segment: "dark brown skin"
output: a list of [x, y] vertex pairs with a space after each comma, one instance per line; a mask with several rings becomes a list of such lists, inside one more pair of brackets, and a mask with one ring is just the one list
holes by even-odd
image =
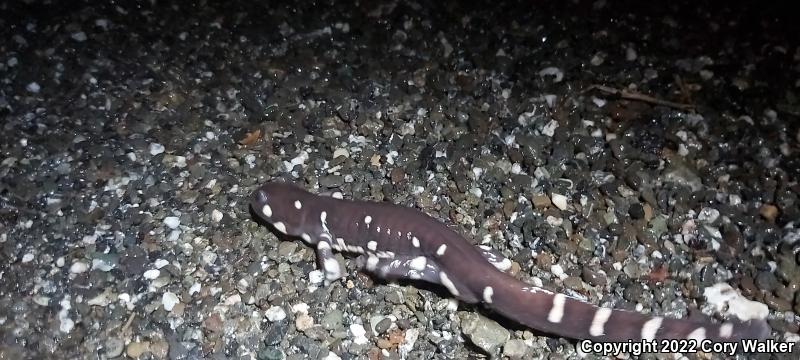
[[[256, 213], [280, 232], [299, 237], [316, 246], [318, 255], [330, 281], [340, 278], [338, 266], [331, 262], [331, 250], [362, 253], [357, 262], [373, 275], [391, 280], [402, 278], [426, 281], [444, 286], [458, 299], [470, 303], [483, 301], [486, 306], [507, 317], [537, 330], [569, 338], [602, 341], [616, 341], [639, 340], [646, 336], [648, 340], [698, 338], [698, 336], [716, 341], [732, 341], [742, 339], [763, 339], [770, 335], [770, 328], [764, 320], [730, 321], [723, 324], [714, 324], [710, 319], [686, 320], [655, 317], [628, 311], [603, 309], [588, 303], [527, 284], [499, 270], [487, 260], [486, 255], [454, 231], [432, 218], [417, 210], [390, 204], [340, 199], [315, 195], [295, 186], [283, 183], [267, 183], [253, 193], [251, 205]], [[604, 321], [597, 320], [599, 310], [608, 315]], [[600, 324], [591, 332], [593, 321]]]

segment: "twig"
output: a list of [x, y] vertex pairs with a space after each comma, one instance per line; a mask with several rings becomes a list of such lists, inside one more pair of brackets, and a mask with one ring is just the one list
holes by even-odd
[[585, 93], [595, 89], [608, 94], [616, 95], [624, 99], [638, 101], [675, 108], [683, 110], [694, 110], [695, 105], [674, 102], [660, 99], [639, 93], [622, 90], [602, 85], [595, 84], [590, 86], [582, 92]]

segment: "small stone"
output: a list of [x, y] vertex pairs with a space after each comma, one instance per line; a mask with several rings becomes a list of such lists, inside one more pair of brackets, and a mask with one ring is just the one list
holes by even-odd
[[294, 254], [297, 249], [299, 245], [295, 242], [289, 241], [284, 241], [278, 244], [278, 255], [284, 258], [287, 258]]
[[533, 204], [533, 206], [537, 209], [544, 209], [552, 205], [550, 198], [543, 194], [538, 194], [533, 196], [531, 200]]
[[775, 205], [769, 204], [763, 204], [759, 210], [759, 214], [767, 221], [773, 224], [775, 220], [778, 215], [779, 211], [777, 207]]
[[551, 194], [551, 200], [554, 206], [561, 210], [566, 210], [567, 208], [567, 197], [561, 194]]
[[526, 345], [524, 340], [518, 339], [510, 339], [504, 344], [503, 349], [503, 355], [512, 359], [522, 358], [529, 350], [529, 347]]
[[169, 353], [169, 343], [165, 341], [156, 341], [151, 343], [149, 349], [151, 354], [157, 359], [165, 359]]
[[32, 93], [37, 93], [39, 92], [41, 88], [39, 84], [36, 82], [31, 82], [26, 86], [26, 90]]
[[34, 254], [30, 253], [27, 253], [22, 257], [21, 262], [23, 263], [27, 263], [31, 262], [35, 258]]
[[272, 306], [265, 312], [265, 316], [269, 321], [274, 322], [284, 320], [286, 317], [286, 313], [284, 309], [282, 307], [278, 306]]
[[165, 217], [163, 221], [166, 226], [171, 229], [175, 229], [179, 227], [180, 223], [180, 219], [178, 217], [172, 216], [168, 216], [170, 217]]
[[165, 151], [165, 147], [162, 145], [158, 143], [151, 143], [149, 146], [149, 153], [153, 156], [159, 155]]
[[85, 32], [81, 31], [77, 31], [79, 32], [72, 33], [71, 36], [72, 39], [78, 42], [83, 42], [87, 40], [88, 38]]
[[70, 273], [72, 273], [77, 274], [86, 272], [89, 268], [89, 265], [86, 263], [81, 261], [77, 261], [70, 266]]
[[151, 269], [144, 272], [143, 276], [145, 279], [152, 280], [158, 278], [160, 274], [160, 271], [155, 269]]
[[490, 355], [494, 355], [498, 353], [501, 346], [509, 340], [510, 336], [510, 332], [495, 322], [480, 315], [474, 313], [460, 312], [458, 317], [461, 319], [462, 331], [470, 340], [474, 344]]
[[636, 220], [643, 219], [645, 215], [644, 209], [642, 205], [639, 203], [633, 203], [629, 208], [628, 212], [632, 219]]
[[314, 326], [314, 322], [312, 317], [306, 314], [302, 314], [298, 316], [297, 317], [295, 321], [295, 325], [298, 331], [304, 332]]
[[367, 344], [368, 340], [365, 335], [366, 331], [362, 324], [351, 324], [349, 328], [351, 334], [353, 338], [353, 343], [361, 345]]
[[349, 151], [347, 149], [343, 148], [337, 148], [333, 153], [333, 159], [335, 159], [339, 157], [343, 157], [348, 158], [350, 157]]
[[104, 345], [104, 355], [108, 358], [113, 358], [117, 357], [121, 355], [125, 348], [124, 341], [116, 337], [110, 337], [105, 340]]
[[215, 208], [212, 212], [211, 217], [213, 222], [219, 222], [223, 219], [224, 215], [223, 213], [216, 209]]
[[396, 184], [400, 182], [405, 179], [406, 175], [406, 174], [403, 168], [399, 167], [395, 167], [395, 168], [391, 170], [390, 177], [393, 184]]
[[145, 353], [149, 352], [150, 342], [133, 342], [128, 345], [126, 349], [126, 353], [129, 357], [134, 359], [138, 358]]
[[168, 311], [172, 311], [175, 306], [175, 305], [179, 303], [179, 299], [176, 294], [168, 291], [163, 294], [162, 299], [162, 306], [163, 304], [165, 310]]

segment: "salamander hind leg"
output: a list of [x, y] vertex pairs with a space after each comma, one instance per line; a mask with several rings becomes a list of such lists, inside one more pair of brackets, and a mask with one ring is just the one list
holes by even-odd
[[481, 252], [482, 256], [496, 268], [501, 271], [505, 272], [509, 270], [512, 264], [510, 260], [502, 255], [497, 251], [487, 246], [480, 245], [482, 246], [478, 246], [478, 250]]
[[372, 255], [362, 255], [356, 259], [359, 267], [365, 271], [376, 276], [390, 281], [403, 279], [420, 280], [435, 284], [441, 285], [446, 289], [455, 297], [465, 302], [474, 303], [478, 301], [471, 291], [460, 283], [450, 275], [441, 270], [435, 261], [423, 256], [411, 257], [405, 257], [397, 256], [393, 258], [382, 258]]

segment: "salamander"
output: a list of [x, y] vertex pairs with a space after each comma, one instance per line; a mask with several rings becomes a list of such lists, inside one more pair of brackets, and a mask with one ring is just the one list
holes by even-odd
[[706, 317], [699, 319], [679, 319], [597, 306], [566, 295], [528, 284], [506, 273], [511, 261], [489, 248], [474, 246], [452, 229], [420, 211], [392, 204], [343, 199], [339, 196], [320, 196], [288, 183], [272, 182], [259, 187], [253, 194], [250, 205], [256, 214], [281, 234], [301, 238], [314, 247], [327, 284], [343, 277], [342, 270], [333, 255], [334, 251], [360, 254], [356, 259], [359, 268], [372, 275], [390, 281], [404, 279], [423, 281], [442, 286], [455, 298], [466, 303], [481, 303], [496, 313], [539, 331], [568, 338], [607, 341], [682, 339], [729, 341], [744, 339], [762, 339], [770, 335], [770, 328], [764, 319], [734, 320], [718, 323]]

